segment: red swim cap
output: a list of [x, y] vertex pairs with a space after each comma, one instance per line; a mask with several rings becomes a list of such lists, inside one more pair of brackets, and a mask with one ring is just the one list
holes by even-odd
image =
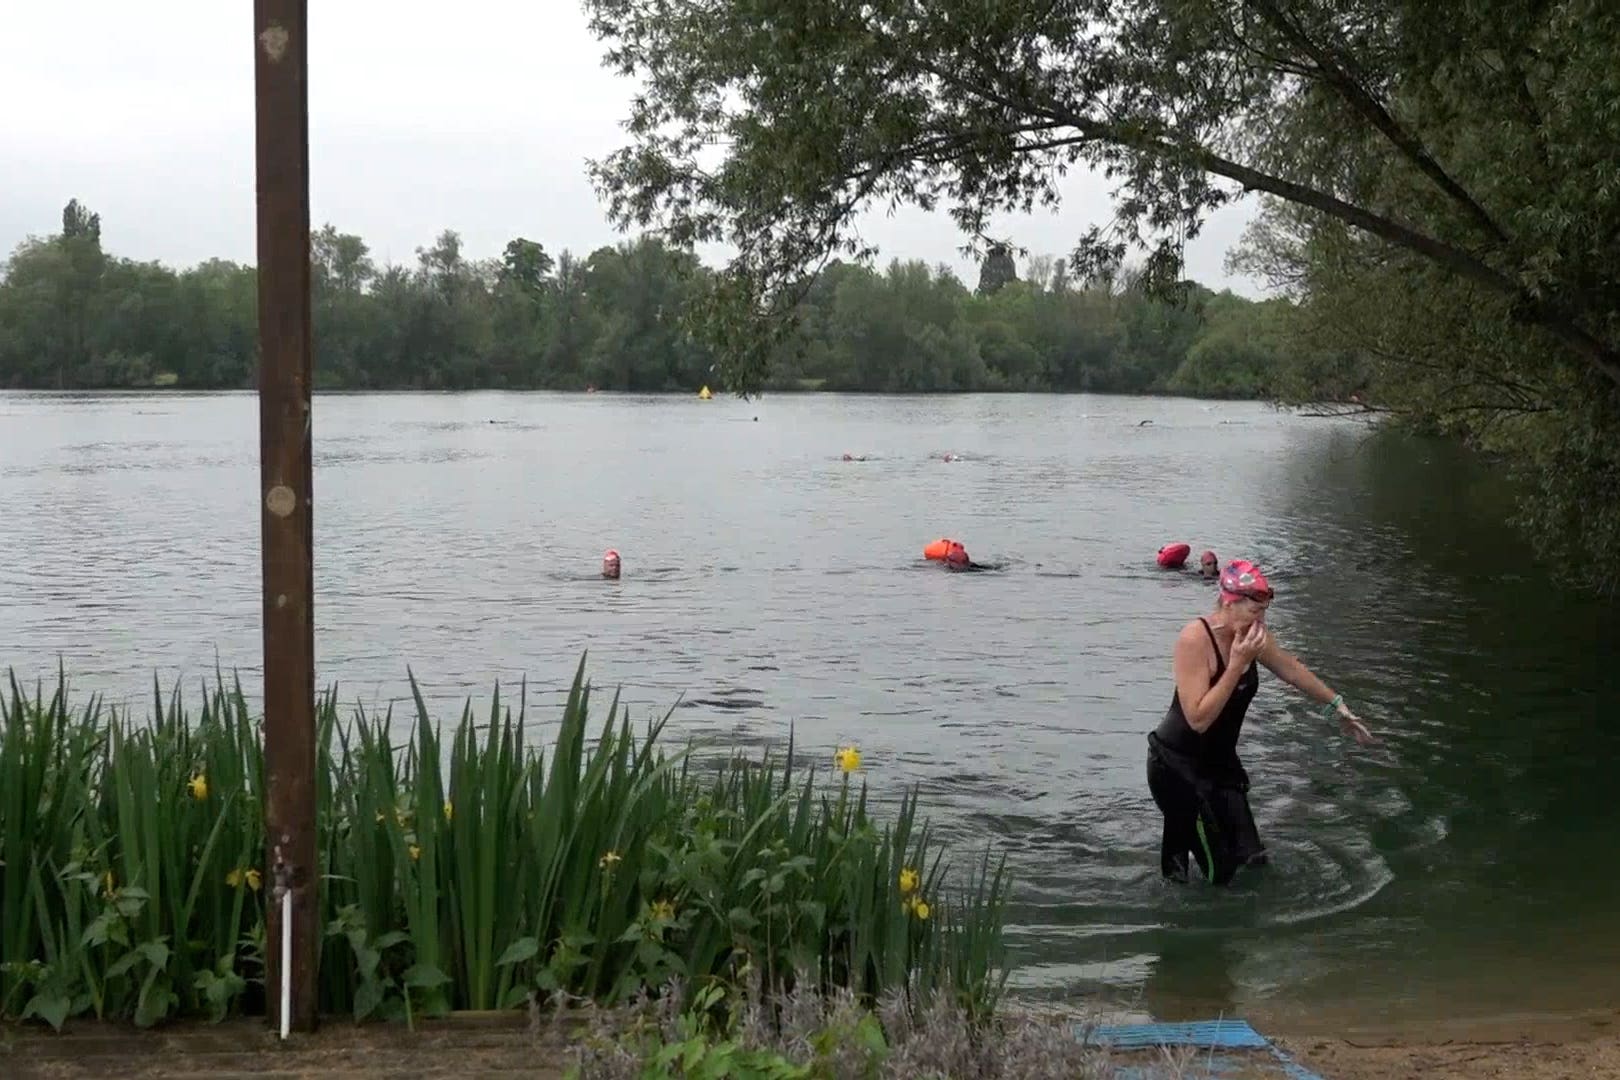
[[620, 554], [614, 549], [608, 549], [603, 556], [604, 561], [620, 561]]
[[959, 543], [953, 542], [949, 548], [946, 554], [945, 560], [950, 563], [957, 564], [962, 564], [970, 561], [969, 557], [963, 545]]
[[1238, 599], [1247, 599], [1263, 601], [1270, 601], [1274, 594], [1269, 582], [1258, 567], [1246, 560], [1233, 560], [1221, 573], [1219, 583], [1222, 601], [1228, 603]]

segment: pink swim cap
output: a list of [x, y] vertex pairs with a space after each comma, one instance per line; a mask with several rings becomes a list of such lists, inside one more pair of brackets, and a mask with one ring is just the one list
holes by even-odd
[[1222, 602], [1229, 603], [1240, 598], [1261, 601], [1270, 601], [1274, 594], [1269, 582], [1257, 566], [1246, 560], [1233, 560], [1221, 573], [1219, 583]]

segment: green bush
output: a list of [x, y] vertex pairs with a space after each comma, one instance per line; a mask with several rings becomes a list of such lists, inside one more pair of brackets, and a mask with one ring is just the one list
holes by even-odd
[[[497, 689], [485, 724], [467, 706], [447, 743], [417, 692], [415, 723], [397, 746], [394, 717], [357, 710], [341, 723], [334, 693], [319, 701], [318, 835], [324, 938], [319, 977], [320, 1011], [389, 1019], [580, 997], [613, 1006], [676, 979], [696, 988], [750, 976], [780, 990], [806, 978], [870, 1001], [897, 991], [920, 1003], [943, 998], [976, 1015], [989, 1015], [1000, 995], [1004, 874], [986, 858], [959, 882], [950, 876], [909, 792], [888, 824], [869, 813], [865, 783], [851, 783], [859, 755], [840, 755], [836, 786], [801, 767], [790, 743], [785, 756], [700, 765], [690, 749], [667, 756], [658, 746], [662, 721], [637, 735], [615, 699], [594, 739], [587, 733], [591, 694], [581, 661], [553, 745], [533, 748]], [[54, 694], [27, 696], [14, 681], [0, 711], [0, 1017], [62, 1022], [86, 1014], [150, 1024], [166, 1018], [263, 1012], [266, 881], [260, 730], [239, 689], [218, 679], [195, 716], [155, 687], [153, 716], [143, 725], [95, 700], [74, 710], [61, 676]]]

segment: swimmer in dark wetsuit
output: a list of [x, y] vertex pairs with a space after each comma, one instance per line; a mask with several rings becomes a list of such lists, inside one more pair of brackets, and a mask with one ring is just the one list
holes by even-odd
[[1262, 573], [1250, 563], [1239, 560], [1228, 565], [1220, 574], [1220, 599], [1215, 613], [1188, 623], [1178, 636], [1174, 657], [1175, 690], [1167, 714], [1149, 738], [1147, 777], [1153, 799], [1164, 816], [1160, 868], [1165, 877], [1186, 882], [1190, 874], [1189, 851], [1210, 883], [1227, 885], [1241, 866], [1262, 864], [1266, 857], [1248, 800], [1249, 778], [1235, 750], [1245, 714], [1259, 686], [1258, 663], [1326, 706], [1327, 713], [1337, 716], [1345, 732], [1364, 745], [1376, 740], [1338, 695], [1275, 642], [1265, 627], [1264, 616], [1274, 594]]
[[948, 549], [943, 561], [946, 569], [956, 572], [985, 571], [999, 569], [997, 565], [976, 563], [970, 559], [962, 544], [953, 542]]

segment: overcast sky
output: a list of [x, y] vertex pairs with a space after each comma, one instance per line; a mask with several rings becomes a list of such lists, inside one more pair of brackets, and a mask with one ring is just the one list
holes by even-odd
[[[379, 261], [414, 261], [414, 251], [446, 227], [460, 231], [470, 258], [490, 257], [518, 234], [582, 255], [617, 239], [585, 175], [585, 161], [619, 147], [630, 86], [600, 65], [602, 46], [590, 33], [578, 0], [315, 0], [310, 6], [312, 220], [362, 235]], [[0, 249], [8, 253], [24, 236], [58, 231], [62, 204], [74, 196], [102, 215], [104, 243], [114, 254], [184, 266], [214, 255], [250, 263], [254, 257], [252, 0], [0, 2]], [[1070, 177], [1061, 214], [1002, 218], [995, 229], [1036, 254], [1063, 255], [1087, 224], [1107, 218], [1106, 187], [1084, 174]], [[963, 240], [947, 217], [911, 211], [868, 217], [862, 233], [890, 256], [951, 263], [969, 281], [977, 275], [956, 250]], [[1218, 214], [1188, 252], [1190, 277], [1254, 294], [1255, 283], [1228, 278], [1222, 263], [1252, 211], [1243, 204]]]

